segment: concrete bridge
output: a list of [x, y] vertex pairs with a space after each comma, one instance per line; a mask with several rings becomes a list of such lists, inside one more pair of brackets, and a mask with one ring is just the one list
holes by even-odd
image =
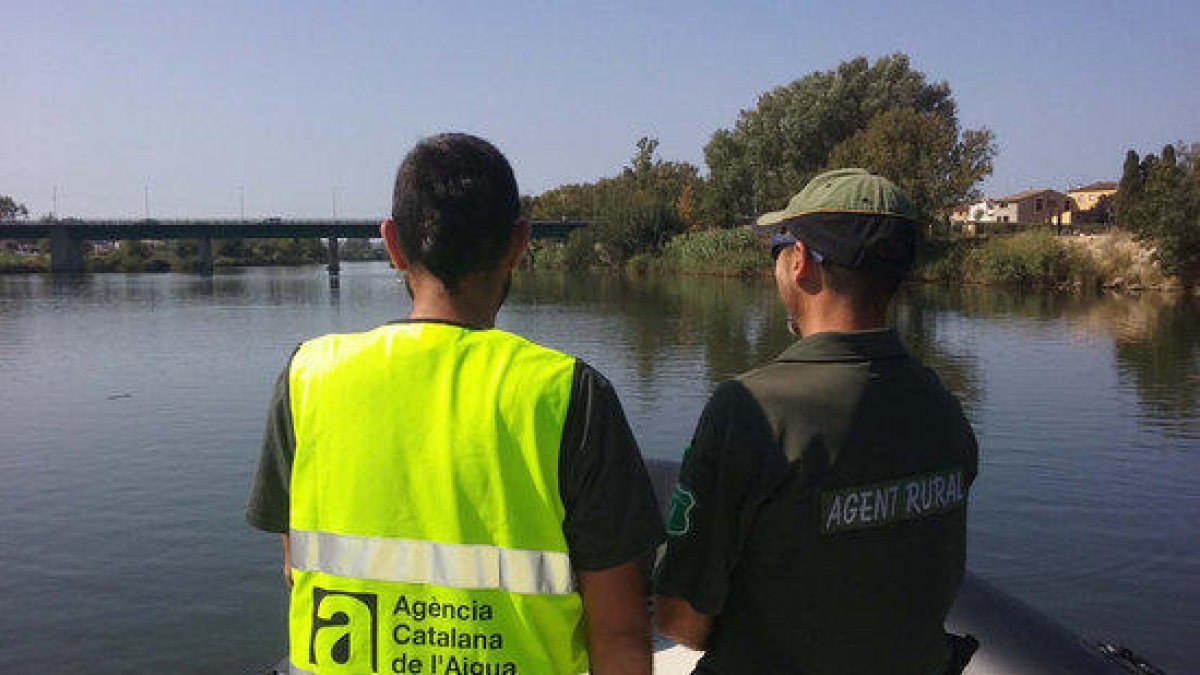
[[[187, 239], [200, 241], [199, 256], [205, 269], [211, 270], [213, 259], [211, 242], [215, 239], [272, 238], [326, 238], [329, 252], [328, 270], [336, 275], [340, 268], [338, 238], [373, 238], [379, 236], [379, 220], [288, 219], [270, 218], [256, 221], [204, 219], [170, 220], [98, 220], [68, 219], [36, 222], [0, 221], [0, 239], [50, 240], [52, 272], [83, 271], [84, 242], [153, 239]], [[534, 238], [563, 240], [574, 230], [587, 225], [586, 221], [535, 221], [531, 223]]]

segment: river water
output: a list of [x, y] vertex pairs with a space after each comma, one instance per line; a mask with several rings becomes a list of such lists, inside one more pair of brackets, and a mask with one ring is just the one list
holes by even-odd
[[[277, 538], [249, 529], [242, 517], [272, 381], [298, 341], [326, 332], [366, 329], [406, 314], [408, 301], [390, 268], [381, 263], [346, 264], [338, 292], [318, 267], [223, 271], [213, 276], [168, 275], [0, 276], [0, 645], [0, 673], [246, 673], [265, 667], [285, 652], [285, 608]], [[1099, 298], [918, 287], [905, 290], [894, 313], [906, 341], [960, 395], [981, 439], [981, 471], [970, 515], [969, 568], [1092, 639], [1124, 643], [1173, 673], [1200, 672], [1200, 353], [1200, 306], [1171, 297]], [[677, 459], [710, 389], [724, 378], [768, 360], [790, 342], [769, 280], [589, 277], [533, 273], [519, 276], [499, 325], [585, 358], [613, 380], [646, 455]]]

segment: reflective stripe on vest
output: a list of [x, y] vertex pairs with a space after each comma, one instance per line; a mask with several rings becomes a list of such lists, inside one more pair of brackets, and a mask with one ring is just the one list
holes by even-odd
[[292, 530], [290, 534], [290, 552], [293, 569], [368, 580], [428, 584], [457, 589], [497, 589], [515, 593], [538, 594], [563, 594], [575, 592], [575, 586], [569, 558], [566, 554], [552, 551], [518, 550], [486, 545], [457, 544], [395, 538], [359, 536]]
[[559, 490], [560, 450], [576, 360], [499, 330], [475, 330], [438, 323], [390, 324], [365, 333], [326, 336], [304, 343], [293, 356], [288, 381], [295, 442], [290, 495], [290, 546], [293, 586], [289, 611], [290, 661], [295, 672], [319, 675], [378, 673], [517, 673], [529, 675], [588, 671], [582, 601], [575, 588], [563, 527], [565, 510]]

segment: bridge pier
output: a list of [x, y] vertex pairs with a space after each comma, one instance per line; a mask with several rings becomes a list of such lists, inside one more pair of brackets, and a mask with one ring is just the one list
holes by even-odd
[[50, 226], [51, 270], [55, 272], [83, 272], [83, 241], [72, 237], [66, 223], [56, 222]]
[[210, 274], [214, 272], [214, 262], [212, 242], [211, 238], [206, 237], [198, 240], [197, 257], [201, 273]]
[[338, 275], [340, 271], [339, 239], [336, 235], [327, 238], [328, 256], [328, 260], [327, 269], [331, 275]]
[[339, 237], [335, 234], [327, 239], [328, 257], [327, 269], [329, 273], [330, 290], [334, 291], [338, 290], [340, 286], [340, 270]]

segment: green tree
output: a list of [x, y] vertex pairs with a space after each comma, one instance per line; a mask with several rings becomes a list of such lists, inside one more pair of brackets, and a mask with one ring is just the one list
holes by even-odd
[[990, 130], [969, 130], [960, 135], [955, 119], [932, 112], [920, 112], [910, 109], [893, 109], [878, 114], [861, 130], [834, 148], [829, 159], [828, 168], [861, 167], [895, 181], [908, 195], [926, 223], [941, 222], [946, 205], [965, 202], [978, 196], [977, 183], [991, 172], [995, 148]]
[[384, 260], [387, 256], [382, 247], [373, 246], [370, 239], [362, 238], [347, 238], [341, 245], [339, 253], [341, 259], [348, 261], [371, 260]]
[[522, 195], [520, 198], [520, 213], [522, 218], [532, 218], [533, 209], [536, 203], [536, 198], [531, 195]]
[[1114, 206], [1116, 218], [1120, 224], [1124, 224], [1130, 217], [1143, 192], [1145, 178], [1141, 161], [1137, 152], [1131, 149], [1126, 154]]
[[572, 184], [560, 186], [531, 199], [529, 213], [531, 218], [542, 220], [561, 220], [592, 219], [597, 205], [598, 191], [597, 184]]
[[249, 258], [251, 254], [251, 250], [244, 239], [237, 238], [233, 239], [221, 239], [213, 241], [213, 256], [224, 264], [229, 263], [239, 263]]
[[710, 169], [701, 198], [701, 214], [706, 221], [719, 227], [731, 227], [739, 217], [748, 216], [755, 211], [754, 177], [749, 168], [750, 163], [745, 145], [734, 136], [734, 132], [719, 128], [704, 149], [705, 162]]
[[25, 205], [17, 202], [7, 195], [0, 195], [0, 220], [14, 220], [18, 218], [28, 218], [28, 210]]
[[701, 217], [695, 195], [704, 191], [698, 168], [686, 162], [667, 161], [658, 156], [659, 140], [643, 136], [637, 141], [635, 154], [616, 176], [603, 178], [592, 183], [564, 185], [541, 194], [531, 199], [530, 212], [534, 219], [581, 219], [591, 221], [590, 228], [574, 232], [564, 252], [563, 263], [570, 267], [593, 264], [618, 265], [637, 253], [656, 252], [672, 237], [690, 227], [699, 227]]
[[1132, 232], [1136, 237], [1154, 246], [1158, 263], [1166, 273], [1185, 276], [1189, 282], [1200, 270], [1200, 182], [1197, 178], [1195, 164], [1190, 157], [1181, 165], [1173, 145], [1163, 147], [1161, 157], [1150, 154], [1138, 162], [1136, 153], [1131, 150], [1127, 154], [1117, 201], [1117, 223]]
[[1079, 219], [1081, 223], [1089, 223], [1111, 225], [1114, 220], [1114, 208], [1115, 200], [1113, 195], [1103, 195], [1097, 199], [1096, 204], [1091, 208], [1079, 214]]
[[655, 167], [655, 156], [660, 143], [658, 139], [647, 137], [642, 137], [636, 143], [638, 151], [625, 171], [642, 180], [648, 180], [653, 174]]
[[[942, 158], [921, 160], [931, 172], [918, 179], [912, 169], [897, 177], [923, 184], [930, 197], [939, 199], [969, 196], [978, 180], [990, 173], [994, 149], [991, 132], [984, 129], [964, 132], [960, 138], [955, 103], [947, 82], [929, 83], [924, 74], [913, 69], [906, 54], [895, 54], [870, 62], [862, 56], [842, 63], [833, 70], [814, 73], [763, 94], [753, 109], [742, 111], [733, 129], [716, 131], [704, 151], [710, 172], [704, 204], [706, 215], [719, 225], [728, 226], [764, 210], [779, 208], [811, 177], [830, 164], [837, 147], [853, 139], [851, 148], [841, 151], [840, 157], [847, 160], [860, 155], [882, 161], [886, 158], [911, 155], [911, 141], [896, 133], [888, 133], [877, 116], [907, 110], [914, 114], [901, 119], [912, 129], [937, 138]], [[929, 207], [932, 214], [950, 201]]]

